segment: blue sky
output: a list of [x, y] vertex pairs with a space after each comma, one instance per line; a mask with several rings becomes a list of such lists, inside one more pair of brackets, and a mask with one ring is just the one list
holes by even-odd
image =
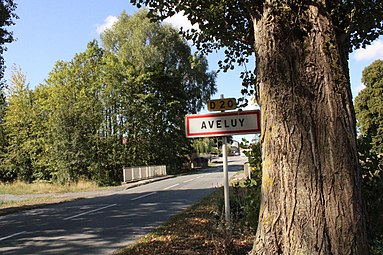
[[[6, 79], [9, 80], [13, 65], [20, 66], [32, 88], [43, 82], [47, 78], [48, 74], [53, 68], [55, 62], [59, 60], [64, 60], [68, 61], [72, 59], [76, 53], [84, 51], [88, 42], [94, 39], [99, 39], [99, 35], [100, 29], [120, 15], [123, 10], [126, 10], [131, 16], [137, 9], [130, 4], [128, 0], [69, 0], [63, 1], [41, 0], [15, 0], [18, 5], [16, 12], [20, 19], [16, 20], [16, 25], [9, 29], [13, 31], [17, 41], [7, 45], [8, 50], [5, 54], [6, 68]], [[217, 97], [222, 93], [229, 97], [239, 97], [241, 88], [238, 70], [227, 74], [220, 74], [217, 81], [219, 89]], [[218, 53], [209, 57], [209, 66], [211, 70], [217, 69]], [[178, 25], [182, 25], [182, 20], [174, 20]]]
[[[4, 55], [6, 67], [5, 79], [10, 80], [12, 65], [20, 66], [32, 88], [44, 82], [57, 60], [70, 61], [76, 53], [84, 51], [88, 42], [94, 39], [99, 39], [99, 32], [110, 24], [125, 10], [130, 14], [134, 13], [137, 9], [130, 4], [128, 0], [67, 0], [63, 1], [45, 0], [14, 0], [18, 5], [16, 12], [20, 19], [16, 20], [16, 25], [9, 28], [14, 32], [17, 41], [7, 45], [8, 50]], [[360, 80], [363, 69], [377, 59], [383, 59], [383, 37], [381, 37], [370, 46], [365, 49], [358, 50], [350, 55], [350, 73], [352, 89], [354, 97], [363, 87]], [[240, 69], [226, 73], [219, 73], [217, 81], [218, 92], [214, 98], [219, 98], [221, 93], [228, 97], [240, 97], [241, 83], [239, 76]], [[215, 70], [220, 54], [213, 54], [208, 56], [210, 69]], [[185, 20], [178, 16], [169, 22], [177, 26], [184, 25]]]

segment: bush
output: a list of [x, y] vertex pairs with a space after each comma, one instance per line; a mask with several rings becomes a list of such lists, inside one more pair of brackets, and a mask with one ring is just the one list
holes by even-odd
[[[246, 145], [246, 147], [251, 149], [245, 153], [248, 158], [248, 160], [251, 170], [251, 179], [242, 180], [238, 182], [233, 184], [233, 187], [230, 193], [231, 195], [230, 202], [231, 216], [234, 222], [237, 222], [247, 230], [254, 232], [257, 228], [260, 205], [261, 191], [262, 167], [261, 152], [261, 148], [259, 143], [255, 143], [251, 145]], [[224, 206], [224, 202], [223, 201], [217, 206], [223, 210]]]
[[362, 176], [362, 190], [366, 205], [367, 213], [367, 221], [368, 235], [370, 247], [370, 254], [383, 254], [383, 232], [383, 198], [381, 194], [383, 194], [383, 157], [372, 150], [372, 146], [367, 137], [360, 137], [358, 140], [358, 150]]
[[247, 227], [248, 230], [255, 231], [258, 224], [258, 220], [260, 205], [260, 184], [257, 184], [253, 179], [249, 179], [245, 181], [238, 183], [233, 189], [233, 195], [231, 201], [231, 210], [233, 215], [240, 224]]

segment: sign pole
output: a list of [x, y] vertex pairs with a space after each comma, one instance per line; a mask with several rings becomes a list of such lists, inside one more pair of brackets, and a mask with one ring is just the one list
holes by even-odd
[[[222, 150], [223, 160], [223, 164], [224, 184], [224, 194], [225, 214], [225, 220], [227, 224], [227, 226], [230, 226], [230, 210], [229, 191], [229, 184], [228, 167], [227, 138], [225, 135], [223, 138]], [[225, 98], [224, 97], [223, 93], [221, 96], [221, 99]]]
[[228, 164], [227, 145], [227, 136], [223, 137], [223, 143], [222, 147], [223, 153], [223, 164], [224, 184], [224, 194], [225, 214], [225, 219], [228, 226], [230, 225], [230, 210], [229, 191], [229, 183], [228, 168]]

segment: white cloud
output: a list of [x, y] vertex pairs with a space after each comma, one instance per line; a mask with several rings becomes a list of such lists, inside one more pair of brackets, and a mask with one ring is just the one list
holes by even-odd
[[256, 97], [253, 97], [247, 100], [250, 100], [248, 101], [248, 105], [247, 106], [242, 109], [244, 110], [259, 110], [260, 108], [258, 104], [256, 103], [255, 98]]
[[370, 45], [366, 46], [365, 50], [364, 48], [363, 50], [362, 48], [355, 51], [354, 56], [353, 56], [356, 61], [371, 60], [379, 59], [383, 58], [383, 40], [376, 40]]
[[354, 98], [358, 95], [360, 91], [366, 88], [366, 86], [362, 83], [360, 83], [356, 86], [352, 86], [352, 94]]
[[111, 28], [113, 25], [118, 19], [116, 16], [111, 16], [111, 15], [109, 16], [105, 19], [103, 24], [99, 25], [98, 25], [96, 29], [98, 34], [100, 34], [106, 30], [107, 29]]
[[173, 27], [178, 28], [180, 29], [182, 26], [184, 30], [185, 30], [193, 28], [198, 30], [199, 29], [198, 24], [192, 25], [185, 15], [184, 16], [184, 11], [182, 11], [164, 20], [164, 23], [171, 24]]

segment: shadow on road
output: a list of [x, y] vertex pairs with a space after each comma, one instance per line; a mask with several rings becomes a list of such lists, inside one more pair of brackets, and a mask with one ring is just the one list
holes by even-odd
[[[0, 217], [0, 254], [107, 254], [132, 242], [140, 236], [147, 234], [154, 228], [164, 222], [171, 216], [176, 214], [189, 207], [197, 201], [214, 191], [216, 187], [212, 186], [210, 188], [196, 187], [185, 189], [175, 189], [141, 192], [134, 189], [116, 192], [112, 194], [69, 202], [42, 206], [18, 213]], [[203, 173], [215, 173], [222, 172], [222, 166], [216, 166], [205, 169], [196, 170], [186, 175], [191, 176]], [[236, 172], [244, 166], [235, 162], [228, 167], [231, 174]], [[213, 174], [216, 178], [220, 178], [218, 174]]]

